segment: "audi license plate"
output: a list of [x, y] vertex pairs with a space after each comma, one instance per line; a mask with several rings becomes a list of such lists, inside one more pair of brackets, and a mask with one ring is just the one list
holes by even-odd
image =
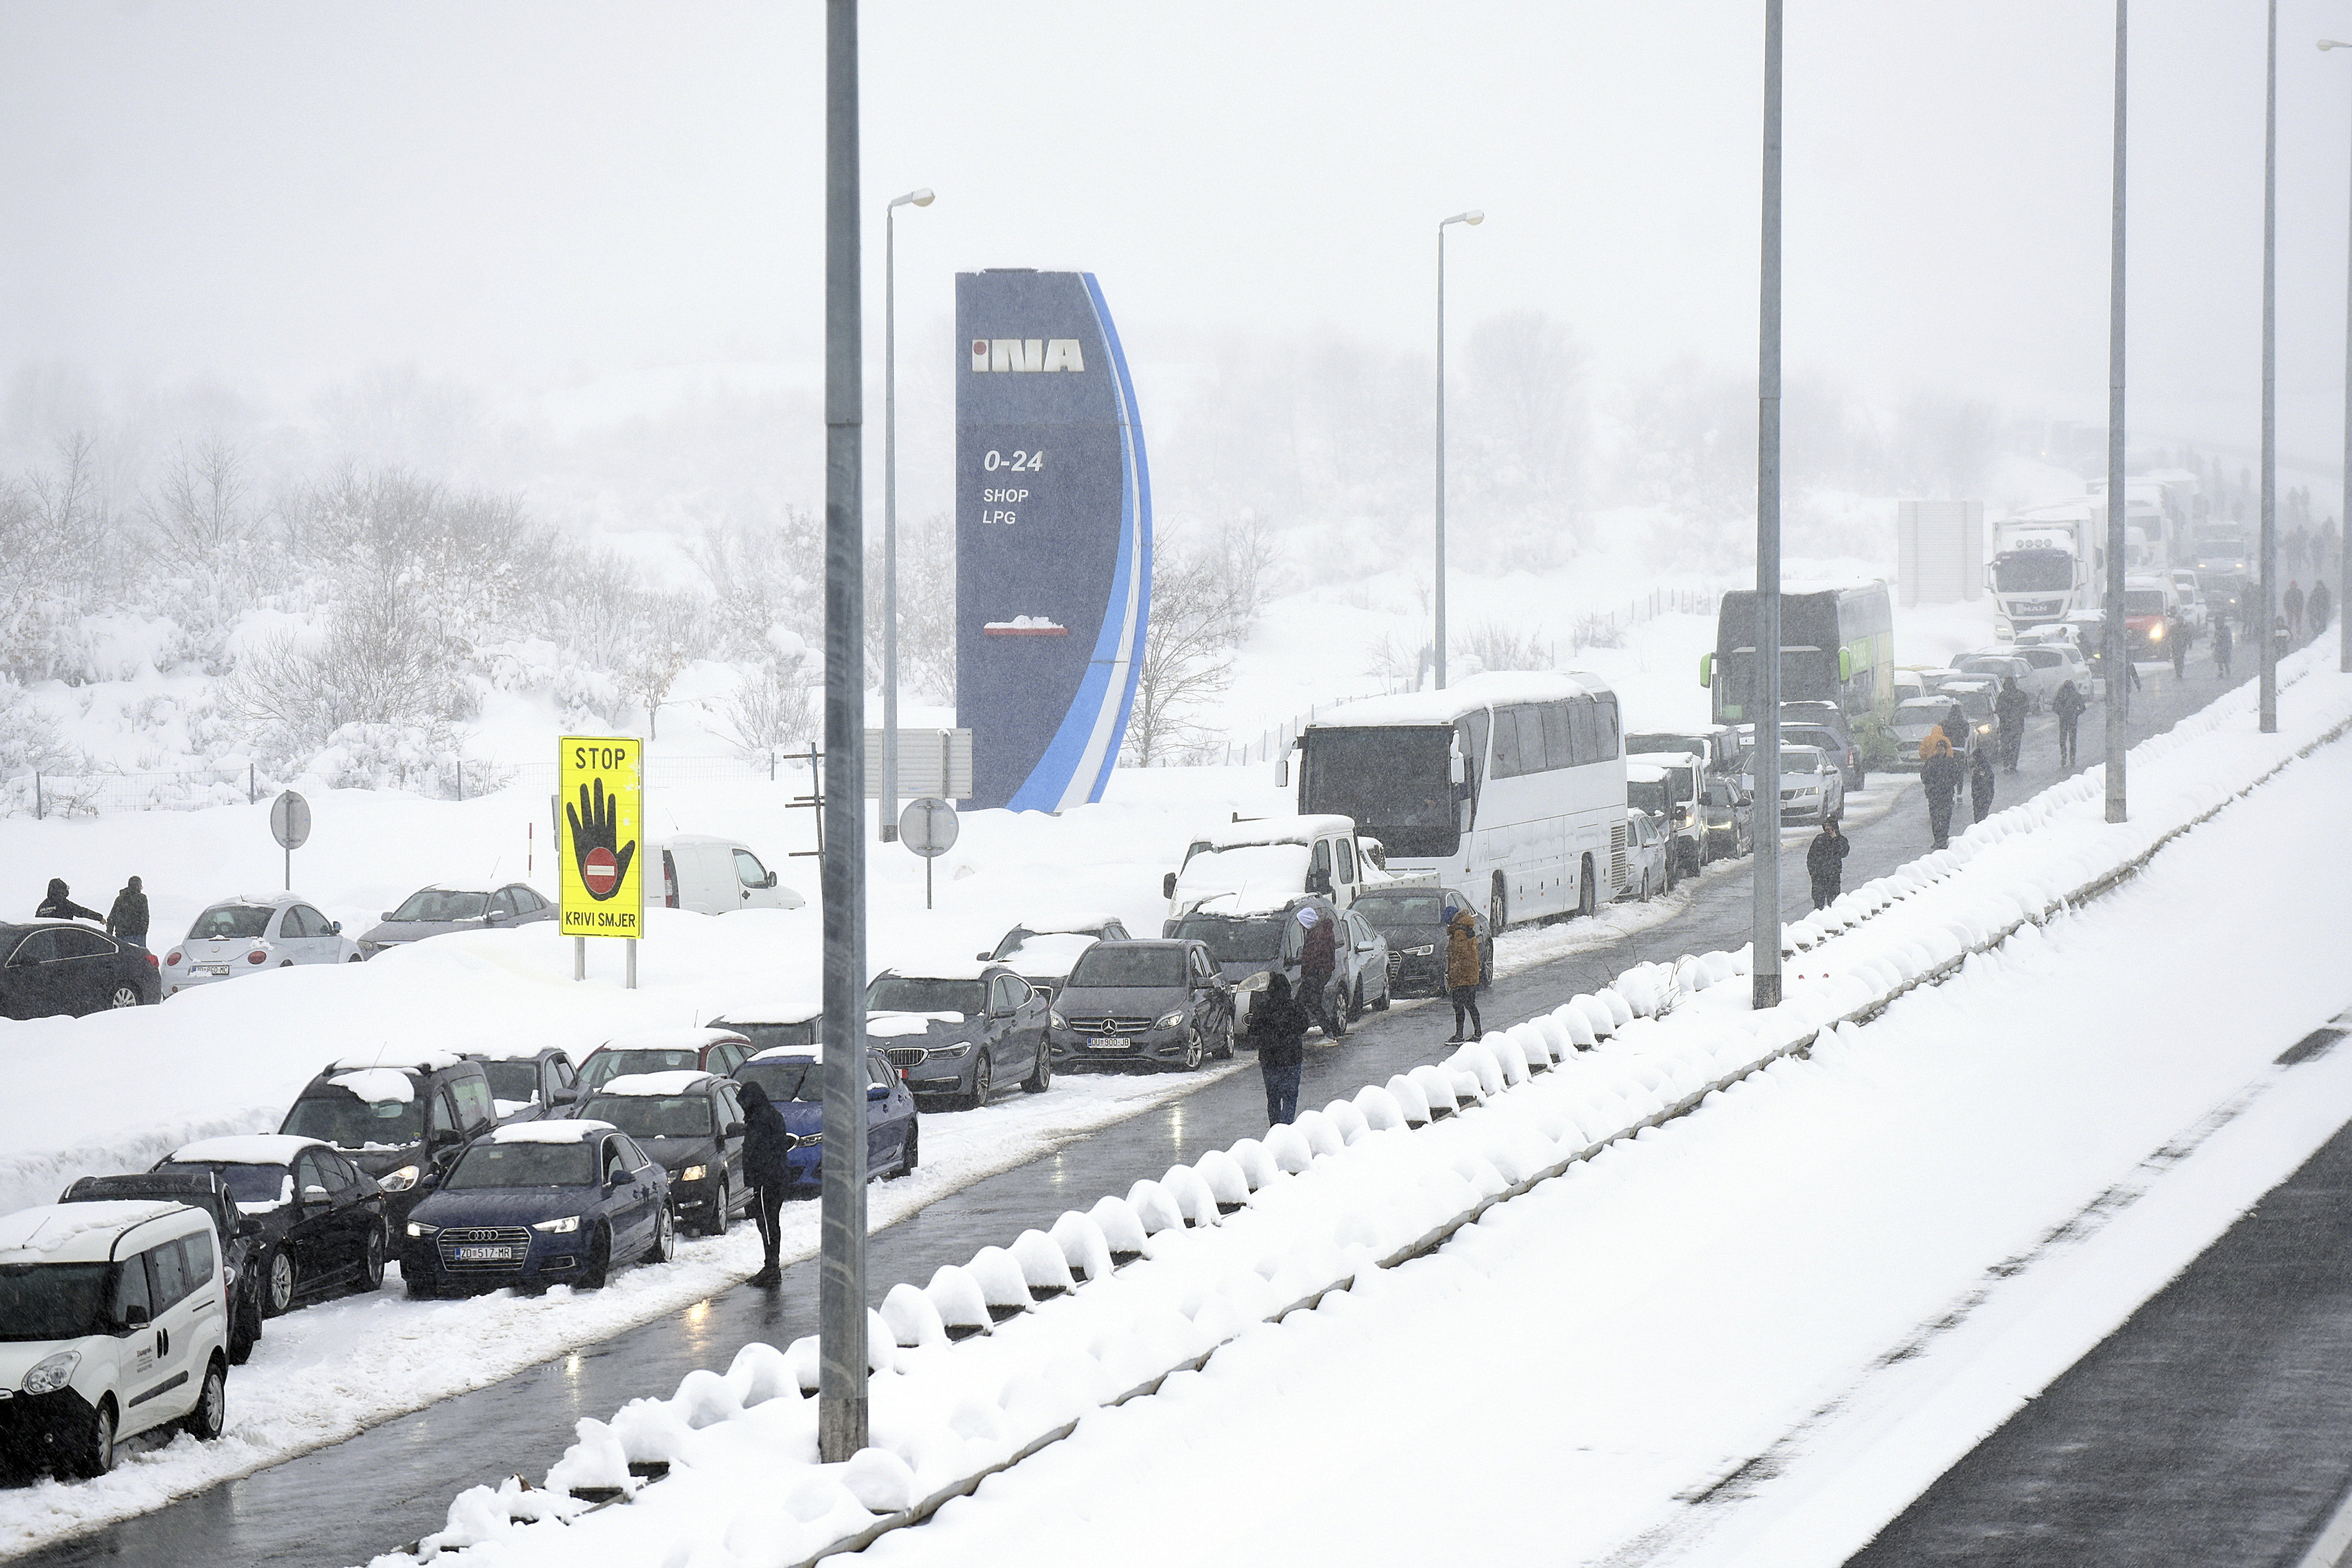
[[515, 1260], [516, 1250], [512, 1246], [495, 1245], [491, 1246], [459, 1246], [455, 1250], [455, 1261], [462, 1263], [474, 1262], [500, 1262]]
[[228, 964], [202, 964], [194, 967], [194, 972], [213, 976], [225, 976], [231, 972]]

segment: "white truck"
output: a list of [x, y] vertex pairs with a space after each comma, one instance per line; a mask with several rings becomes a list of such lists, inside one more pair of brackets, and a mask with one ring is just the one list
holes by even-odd
[[1988, 585], [1992, 593], [1996, 640], [2013, 643], [2022, 631], [2102, 613], [2105, 567], [2103, 504], [2095, 499], [2032, 509], [1994, 524]]
[[1171, 933], [1177, 921], [1193, 913], [1244, 915], [1281, 908], [1288, 900], [1310, 894], [1324, 895], [1344, 911], [1368, 885], [1391, 886], [1421, 879], [1392, 877], [1377, 863], [1378, 846], [1359, 837], [1353, 820], [1338, 815], [1307, 815], [1237, 821], [1195, 839], [1188, 847], [1182, 867], [1165, 874], [1162, 892], [1170, 904], [1165, 931]]

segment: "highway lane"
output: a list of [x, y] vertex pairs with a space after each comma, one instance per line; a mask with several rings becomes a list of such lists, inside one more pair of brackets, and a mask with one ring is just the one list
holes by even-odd
[[[562, 1454], [580, 1416], [604, 1417], [632, 1396], [667, 1395], [690, 1369], [725, 1365], [740, 1344], [758, 1339], [780, 1345], [815, 1331], [814, 1263], [788, 1268], [780, 1291], [739, 1289], [319, 1451], [18, 1560], [37, 1564], [351, 1564], [440, 1527], [448, 1500], [467, 1486], [518, 1473], [536, 1479]], [[925, 1282], [939, 1265], [965, 1262], [982, 1245], [1007, 1243], [1024, 1228], [1047, 1228], [1060, 1214], [1265, 1128], [1264, 1095], [1255, 1075], [1243, 1072], [955, 1193], [872, 1238], [869, 1258], [873, 1300], [900, 1280]], [[1638, 962], [1739, 946], [1748, 938], [1749, 877], [1746, 861], [1712, 866], [1672, 919], [1500, 978], [1481, 1001], [1490, 1028], [1518, 1021]], [[1342, 1041], [1310, 1048], [1300, 1103], [1314, 1106], [1445, 1054], [1451, 1009], [1422, 1004], [1369, 1017]], [[1901, 779], [1892, 810], [1855, 828], [1845, 875], [1851, 887], [1915, 857], [1929, 845], [1925, 809], [1913, 779]], [[2151, 676], [2135, 708], [2135, 739], [2168, 726], [2222, 689], [2210, 679], [2175, 685], [2168, 672]], [[2013, 803], [2057, 779], [2053, 722], [2045, 717], [2031, 725], [2021, 775], [2001, 777], [2000, 803]], [[1811, 908], [1801, 853], [1810, 831], [1790, 831], [1784, 858], [1784, 909], [1790, 917]]]

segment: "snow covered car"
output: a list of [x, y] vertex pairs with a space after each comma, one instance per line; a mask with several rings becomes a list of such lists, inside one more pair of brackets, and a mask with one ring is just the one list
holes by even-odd
[[278, 1134], [208, 1138], [182, 1146], [152, 1168], [155, 1175], [215, 1177], [226, 1186], [242, 1217], [232, 1235], [255, 1248], [247, 1267], [260, 1278], [257, 1303], [264, 1317], [279, 1316], [302, 1301], [341, 1288], [372, 1292], [382, 1286], [390, 1238], [383, 1194], [375, 1181], [320, 1140]]
[[580, 1098], [579, 1076], [568, 1052], [562, 1048], [517, 1044], [463, 1052], [465, 1059], [479, 1062], [489, 1082], [496, 1115], [500, 1124], [559, 1113]]
[[217, 1176], [207, 1173], [164, 1174], [148, 1173], [80, 1176], [60, 1196], [60, 1203], [143, 1201], [182, 1203], [203, 1210], [214, 1221], [215, 1235], [221, 1241], [224, 1284], [228, 1304], [227, 1350], [231, 1365], [244, 1365], [261, 1334], [264, 1318], [260, 1259], [267, 1249], [259, 1223], [241, 1215], [232, 1191]]
[[[1627, 763], [1625, 794], [1627, 808], [1652, 819], [1656, 832], [1668, 847], [1656, 891], [1672, 892], [1679, 883], [1681, 857], [1675, 852], [1671, 825], [1675, 811], [1684, 809], [1675, 797], [1676, 778], [1666, 769], [1650, 763]], [[1626, 874], [1630, 883], [1638, 883], [1638, 875], [1629, 862]]]
[[68, 920], [0, 925], [0, 1018], [28, 1019], [59, 1015], [82, 1016], [110, 1009], [154, 1004], [162, 998], [156, 956], [132, 945], [115, 940], [95, 926]]
[[2034, 664], [2019, 653], [2003, 649], [1967, 654], [1957, 661], [1957, 666], [1966, 674], [1992, 682], [1996, 693], [2002, 679], [2014, 678], [2032, 701], [2032, 710], [2039, 713], [2047, 696], [2055, 693], [2056, 680], [2044, 681], [2037, 676]]
[[358, 939], [362, 957], [372, 957], [389, 947], [453, 932], [499, 928], [555, 918], [556, 907], [530, 886], [518, 883], [487, 890], [433, 885], [412, 894], [397, 909], [383, 913], [383, 921]]
[[746, 1039], [754, 1054], [786, 1046], [812, 1046], [817, 1043], [822, 1023], [823, 1004], [815, 999], [734, 1004], [707, 1020], [706, 1027], [727, 1030]]
[[645, 1030], [612, 1039], [597, 1048], [581, 1064], [579, 1079], [582, 1096], [591, 1095], [614, 1078], [628, 1074], [693, 1071], [726, 1076], [754, 1052], [748, 1038], [731, 1029], [709, 1026]]
[[160, 966], [163, 996], [230, 978], [297, 965], [321, 965], [360, 961], [359, 943], [342, 936], [341, 923], [330, 920], [301, 895], [280, 893], [243, 895], [210, 905], [195, 918], [184, 940], [169, 948]]
[[949, 965], [909, 975], [887, 969], [870, 981], [866, 997], [867, 1043], [880, 1048], [917, 1098], [953, 1096], [966, 1110], [984, 1107], [999, 1082], [1018, 1079], [1024, 1090], [1035, 1094], [1050, 1087], [1054, 1063], [1045, 1043], [1048, 1006], [1045, 998], [1006, 966], [986, 963], [968, 971]]
[[494, 1097], [481, 1064], [447, 1052], [408, 1051], [388, 1047], [341, 1057], [317, 1075], [291, 1105], [279, 1132], [298, 1137], [318, 1139], [331, 1145], [375, 1179], [383, 1197], [387, 1221], [396, 1228], [420, 1197], [428, 1170], [446, 1164], [469, 1140], [489, 1131], [497, 1123]]
[[1670, 841], [1661, 831], [1656, 815], [1637, 806], [1627, 806], [1628, 829], [1624, 881], [1617, 898], [1635, 897], [1644, 903], [1671, 886], [1669, 862]]
[[1208, 1058], [1227, 1059], [1234, 1055], [1235, 1033], [1234, 996], [1203, 942], [1185, 938], [1097, 945], [1079, 958], [1050, 1014], [1047, 1037], [1054, 1058], [1065, 1065], [1144, 1065], [1195, 1071]]
[[790, 910], [803, 907], [805, 900], [794, 890], [780, 883], [777, 873], [768, 869], [747, 845], [736, 840], [704, 834], [679, 834], [647, 845], [660, 873], [659, 894], [662, 904], [713, 915], [757, 908]]
[[[1816, 747], [1784, 747], [1780, 751], [1780, 776], [1779, 781], [1780, 820], [1783, 825], [1793, 823], [1816, 824], [1842, 814], [1844, 800], [1843, 775], [1832, 758]], [[1758, 792], [1753, 774], [1754, 755], [1751, 751], [1743, 760], [1743, 784], [1753, 793]]]
[[721, 1235], [744, 1206], [749, 1189], [741, 1170], [746, 1122], [733, 1080], [705, 1071], [684, 1070], [616, 1076], [580, 1102], [572, 1115], [611, 1124], [632, 1138], [667, 1172], [675, 1218], [712, 1236]]
[[215, 1222], [202, 1210], [184, 1204], [142, 1200], [47, 1205], [0, 1217], [0, 1449], [63, 1476], [97, 1477], [112, 1469], [120, 1438], [174, 1424], [204, 1441], [218, 1437], [225, 1425], [227, 1353], [225, 1294]]
[[[796, 1143], [786, 1157], [796, 1186], [814, 1185], [820, 1181], [823, 1141], [822, 1046], [785, 1046], [762, 1051], [735, 1071], [738, 1082], [757, 1083], [778, 1109]], [[919, 1118], [916, 1101], [882, 1051], [866, 1050], [868, 1174], [897, 1178], [912, 1173], [919, 1164]]]
[[1342, 1005], [1349, 1023], [1367, 1010], [1386, 1011], [1391, 1000], [1390, 952], [1384, 936], [1374, 926], [1356, 915], [1353, 906], [1342, 915], [1334, 952], [1345, 984]]
[[1382, 936], [1388, 947], [1392, 995], [1444, 995], [1447, 936], [1444, 911], [1448, 907], [1473, 911], [1481, 961], [1482, 986], [1492, 979], [1493, 940], [1484, 912], [1458, 890], [1413, 887], [1368, 890], [1350, 908]]
[[667, 1175], [632, 1139], [605, 1123], [577, 1119], [544, 1119], [499, 1128], [470, 1144], [404, 1222], [400, 1259], [404, 1287], [411, 1298], [429, 1298], [444, 1291], [565, 1282], [600, 1288], [614, 1265], [632, 1260], [663, 1262], [673, 1255], [674, 1228]]
[[974, 955], [979, 961], [1006, 964], [1049, 999], [1061, 988], [1076, 958], [1097, 941], [1125, 941], [1132, 938], [1117, 916], [1096, 914], [1028, 919], [1013, 925], [992, 950]]

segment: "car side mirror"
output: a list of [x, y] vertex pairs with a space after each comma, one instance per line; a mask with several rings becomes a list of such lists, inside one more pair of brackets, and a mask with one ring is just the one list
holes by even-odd
[[974, 953], [974, 958], [979, 961], [986, 962], [993, 960], [994, 955], [986, 949]]
[[615, 1171], [608, 1175], [605, 1185], [608, 1190], [617, 1189], [625, 1184], [627, 1179], [627, 1174], [624, 1171]]
[[774, 889], [778, 884], [778, 873], [772, 870], [768, 873], [761, 885], [764, 889]]
[[122, 1320], [125, 1329], [137, 1329], [147, 1325], [152, 1320], [152, 1314], [149, 1307], [142, 1303], [131, 1303], [124, 1308]]
[[394, 912], [386, 911], [380, 913], [380, 921], [390, 922], [395, 917]]
[[722, 1135], [730, 1137], [740, 1137], [745, 1135], [747, 1130], [745, 1122], [740, 1121], [728, 1123]]
[[234, 1236], [242, 1239], [248, 1239], [261, 1234], [264, 1228], [261, 1221], [257, 1218], [247, 1217], [240, 1219], [234, 1228]]
[[1289, 783], [1288, 771], [1288, 758], [1286, 755], [1281, 758], [1277, 758], [1274, 765], [1274, 786], [1278, 789], [1287, 788]]
[[489, 911], [483, 916], [484, 924], [488, 925], [497, 925], [506, 918], [504, 913], [497, 911]]
[[324, 1206], [331, 1201], [326, 1189], [322, 1186], [313, 1185], [305, 1187], [302, 1191], [302, 1201], [305, 1206], [315, 1204]]
[[1176, 890], [1177, 873], [1172, 871], [1163, 874], [1162, 888], [1162, 897], [1172, 901]]
[[330, 925], [330, 934], [339, 936], [342, 933], [343, 928], [341, 921], [331, 921]]
[[889, 1092], [887, 1085], [875, 1083], [870, 1083], [867, 1088], [867, 1096], [870, 1101], [886, 1099]]

